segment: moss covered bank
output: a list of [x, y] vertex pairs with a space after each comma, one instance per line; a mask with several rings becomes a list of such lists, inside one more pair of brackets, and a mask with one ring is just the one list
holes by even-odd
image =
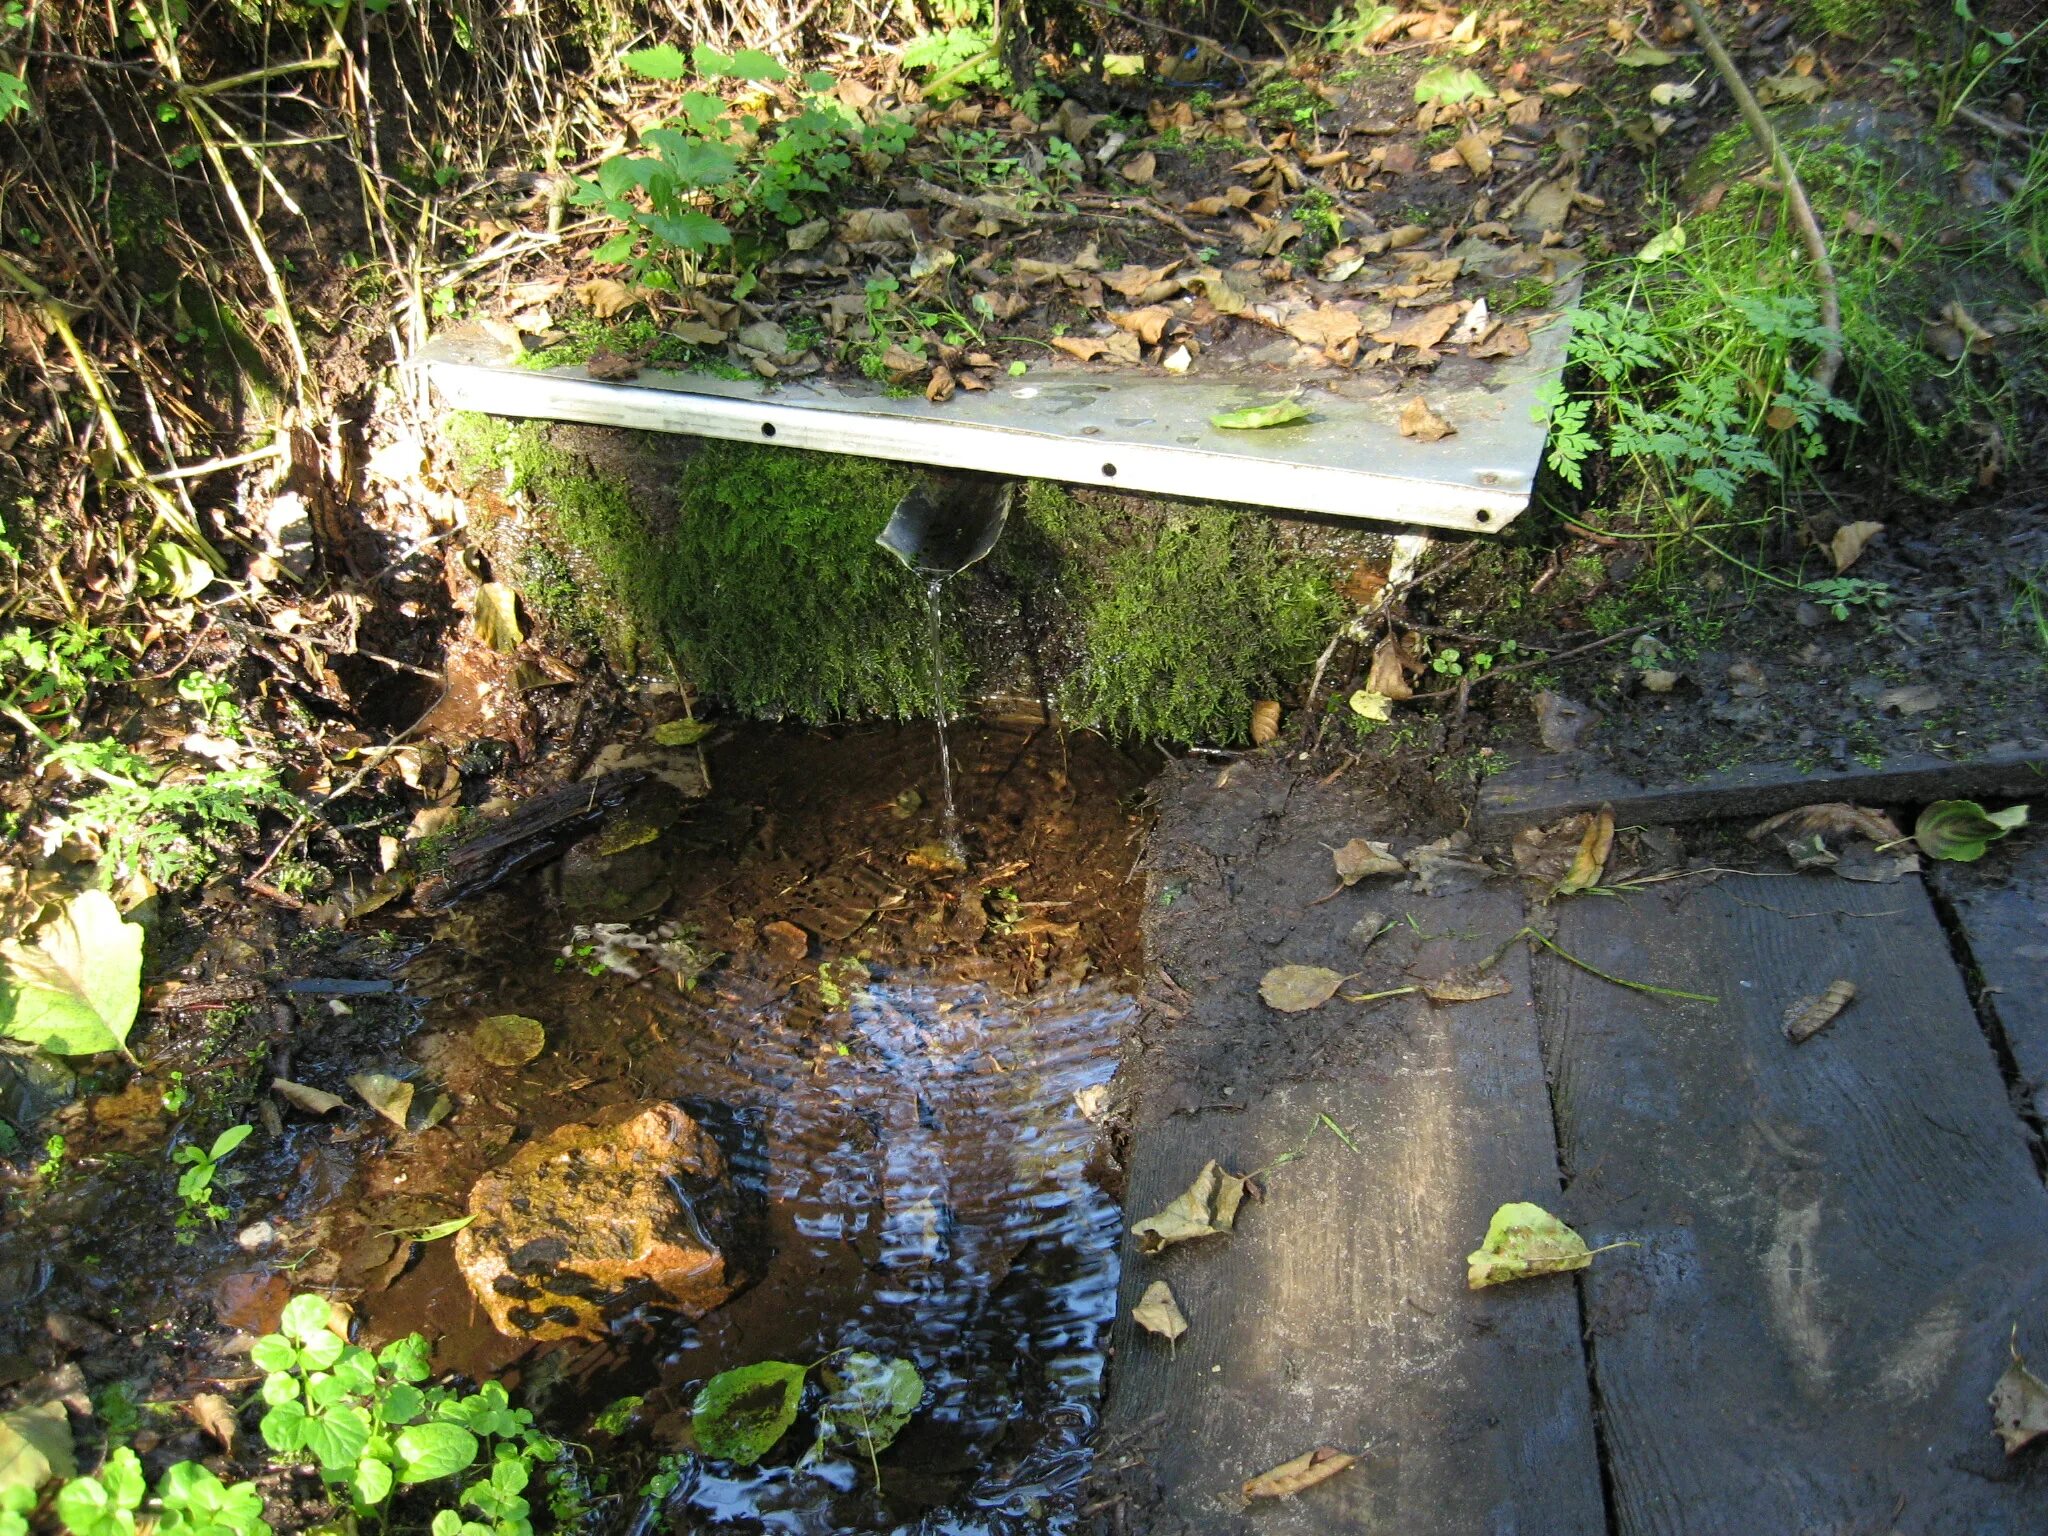
[[[917, 471], [874, 460], [612, 430], [457, 416], [447, 442], [493, 565], [558, 641], [599, 646], [622, 669], [676, 669], [692, 687], [743, 715], [811, 721], [920, 717], [931, 713], [930, 658], [922, 586], [873, 541]], [[948, 681], [955, 702], [1021, 697], [1053, 704], [1067, 721], [1126, 738], [1230, 743], [1245, 738], [1251, 701], [1296, 693], [1343, 610], [1336, 586], [1384, 542], [1374, 536], [1230, 508], [1079, 491], [1036, 481], [1025, 488], [995, 554], [948, 585]]]

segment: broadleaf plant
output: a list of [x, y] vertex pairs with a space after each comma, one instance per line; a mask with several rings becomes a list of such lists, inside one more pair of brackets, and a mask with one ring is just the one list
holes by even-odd
[[1912, 840], [1930, 858], [1971, 863], [1981, 858], [1991, 843], [2027, 824], [2029, 807], [2024, 804], [1989, 813], [1979, 803], [1967, 800], [1937, 801], [1923, 809], [1916, 822]]
[[126, 1041], [139, 1009], [143, 929], [125, 921], [106, 893], [92, 889], [73, 897], [27, 941], [0, 941], [0, 1034], [41, 1046], [57, 1054], [84, 1055], [126, 1048]]

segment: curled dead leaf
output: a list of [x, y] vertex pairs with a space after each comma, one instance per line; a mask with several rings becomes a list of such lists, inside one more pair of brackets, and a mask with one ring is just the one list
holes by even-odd
[[1612, 848], [1615, 824], [1612, 806], [1603, 804], [1586, 827], [1575, 858], [1569, 870], [1552, 892], [1556, 895], [1568, 895], [1589, 889], [1597, 884], [1604, 870]]
[[1354, 838], [1333, 852], [1333, 860], [1336, 874], [1346, 888], [1364, 878], [1386, 875], [1404, 875], [1408, 872], [1401, 860], [1393, 855], [1387, 843]]
[[1481, 974], [1469, 971], [1458, 971], [1436, 978], [1421, 979], [1417, 984], [1425, 996], [1435, 1003], [1459, 1003], [1479, 1001], [1505, 995], [1513, 989], [1505, 977]]
[[1464, 315], [1466, 307], [1463, 303], [1447, 303], [1410, 316], [1405, 322], [1372, 332], [1372, 340], [1383, 344], [1410, 346], [1425, 350], [1436, 347]]
[[1233, 1229], [1235, 1216], [1244, 1196], [1246, 1180], [1226, 1172], [1214, 1158], [1207, 1162], [1192, 1184], [1159, 1213], [1135, 1223], [1131, 1229], [1145, 1254], [1155, 1254], [1177, 1243], [1225, 1233]]
[[1255, 746], [1264, 746], [1278, 737], [1282, 710], [1277, 701], [1269, 699], [1255, 701], [1251, 708], [1250, 735]]
[[1432, 409], [1424, 397], [1419, 395], [1412, 398], [1399, 414], [1398, 427], [1401, 434], [1425, 442], [1435, 442], [1456, 432], [1456, 427]]
[[1800, 1043], [1822, 1030], [1852, 1002], [1858, 993], [1854, 983], [1845, 979], [1834, 981], [1822, 994], [1800, 999], [1788, 1007], [1784, 1015], [1784, 1027], [1788, 1040], [1795, 1044]]
[[1859, 560], [1870, 542], [1884, 531], [1886, 524], [1876, 521], [1863, 520], [1845, 524], [1835, 532], [1830, 542], [1830, 551], [1837, 574], [1844, 572]]
[[1292, 1497], [1336, 1475], [1355, 1463], [1356, 1456], [1328, 1446], [1321, 1446], [1246, 1481], [1241, 1487], [1245, 1499]]
[[1166, 328], [1173, 320], [1173, 312], [1164, 305], [1149, 305], [1132, 311], [1109, 313], [1108, 318], [1120, 329], [1135, 335], [1146, 345], [1158, 345]]

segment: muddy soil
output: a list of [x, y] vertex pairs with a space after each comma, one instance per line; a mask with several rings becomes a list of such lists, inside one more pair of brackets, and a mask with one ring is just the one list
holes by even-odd
[[[2007, 746], [2042, 744], [2048, 713], [2048, 640], [2033, 595], [2048, 564], [2048, 504], [2037, 488], [1953, 510], [1911, 505], [1848, 511], [1888, 522], [1851, 572], [1858, 583], [1842, 606], [1752, 578], [1736, 565], [1708, 559], [1666, 576], [1647, 570], [1633, 550], [1569, 542], [1503, 581], [1494, 562], [1448, 583], [1434, 610], [1516, 640], [1524, 648], [1513, 675], [1468, 690], [1474, 717], [1459, 734], [1507, 757], [1543, 754], [1535, 695], [1548, 688], [1597, 712], [1579, 744], [1645, 785], [1682, 784], [1723, 768], [1769, 763], [1842, 770], [1922, 754], [1962, 759]], [[1824, 545], [1804, 552], [1806, 579], [1821, 580], [1831, 570]], [[1802, 553], [1787, 543], [1786, 568], [1798, 572]], [[1431, 686], [1455, 693], [1451, 678], [1430, 677]]]

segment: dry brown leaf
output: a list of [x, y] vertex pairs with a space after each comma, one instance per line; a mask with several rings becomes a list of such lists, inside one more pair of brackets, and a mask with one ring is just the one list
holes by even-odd
[[1087, 337], [1052, 337], [1051, 344], [1054, 348], [1082, 361], [1091, 361], [1098, 357], [1106, 350], [1108, 343], [1103, 338]]
[[1612, 847], [1615, 823], [1612, 806], [1603, 804], [1588, 823], [1571, 867], [1555, 888], [1553, 894], [1562, 895], [1573, 894], [1590, 888], [1597, 884], [1605, 869]]
[[1865, 520], [1848, 523], [1837, 530], [1830, 541], [1830, 551], [1838, 574], [1844, 572], [1856, 563], [1872, 540], [1885, 530], [1883, 522]]
[[1383, 875], [1406, 875], [1406, 867], [1391, 851], [1387, 843], [1355, 838], [1333, 852], [1333, 860], [1336, 874], [1346, 888], [1364, 878]]
[[1519, 356], [1528, 352], [1530, 345], [1529, 333], [1523, 326], [1505, 324], [1496, 328], [1486, 337], [1469, 348], [1469, 356], [1480, 359]]
[[1478, 1001], [1505, 995], [1513, 989], [1506, 977], [1465, 972], [1453, 972], [1442, 977], [1418, 980], [1417, 986], [1434, 1003], [1460, 1003]]
[[1155, 155], [1150, 151], [1145, 151], [1127, 160], [1121, 169], [1121, 173], [1125, 180], [1135, 185], [1148, 185], [1155, 179], [1157, 164]]
[[1136, 365], [1142, 360], [1142, 343], [1137, 335], [1126, 332], [1119, 332], [1104, 339], [1103, 357], [1108, 361]]
[[1853, 982], [1840, 978], [1819, 995], [1801, 998], [1786, 1009], [1783, 1022], [1787, 1038], [1794, 1044], [1801, 1043], [1827, 1026], [1857, 995], [1857, 989]]
[[645, 291], [609, 278], [597, 278], [578, 285], [571, 291], [575, 299], [589, 309], [598, 319], [609, 319], [645, 299]]
[[1297, 340], [1333, 352], [1356, 343], [1361, 331], [1360, 317], [1355, 313], [1335, 305], [1326, 304], [1294, 316], [1286, 322], [1286, 331]]
[[1136, 310], [1109, 313], [1108, 318], [1120, 329], [1135, 334], [1145, 345], [1156, 345], [1173, 319], [1173, 312], [1164, 305], [1150, 305]]
[[1423, 397], [1419, 395], [1412, 398], [1403, 409], [1398, 420], [1400, 434], [1426, 442], [1435, 442], [1456, 432], [1455, 426], [1434, 411]]
[[1267, 1005], [1277, 1011], [1289, 1013], [1305, 1012], [1321, 1007], [1329, 1001], [1346, 978], [1341, 974], [1325, 967], [1292, 964], [1271, 968], [1260, 981], [1260, 996]]
[[837, 237], [850, 245], [869, 244], [916, 244], [916, 228], [907, 212], [895, 209], [867, 208], [849, 211], [840, 223]]
[[612, 382], [629, 380], [638, 376], [642, 366], [638, 360], [606, 348], [600, 348], [584, 364], [586, 376], [594, 380]]
[[1988, 1400], [1993, 1411], [1995, 1431], [2001, 1439], [2007, 1456], [2011, 1456], [2048, 1431], [2048, 1386], [2028, 1369], [2018, 1351], [2015, 1338], [2011, 1350], [2011, 1362], [2001, 1376]]
[[1753, 827], [1748, 835], [1750, 840], [1758, 841], [1774, 833], [1796, 838], [1820, 834], [1855, 835], [1879, 844], [1903, 841], [1903, 835], [1890, 818], [1878, 811], [1842, 802], [1824, 802], [1796, 808], [1769, 818]]
[[200, 1428], [220, 1445], [223, 1451], [231, 1455], [235, 1452], [239, 1426], [234, 1408], [224, 1396], [216, 1393], [199, 1393], [186, 1404], [186, 1412]]
[[1356, 1462], [1355, 1456], [1328, 1446], [1322, 1446], [1271, 1469], [1242, 1484], [1242, 1495], [1247, 1499], [1292, 1497], [1336, 1475]]
[[1218, 217], [1226, 213], [1247, 206], [1255, 196], [1253, 189], [1240, 185], [1233, 185], [1220, 194], [1202, 198], [1184, 205], [1183, 212], [1196, 217]]
[[1457, 156], [1475, 178], [1483, 178], [1491, 173], [1493, 166], [1493, 153], [1484, 136], [1468, 130], [1458, 138], [1454, 147]]
[[1159, 1279], [1149, 1286], [1132, 1312], [1132, 1319], [1140, 1326], [1172, 1343], [1189, 1330], [1189, 1323], [1181, 1311], [1168, 1283]]
[[1848, 232], [1864, 237], [1881, 239], [1891, 245], [1897, 253], [1904, 254], [1905, 243], [1902, 237], [1856, 210], [1850, 209], [1843, 212], [1841, 216], [1842, 227]]
[[1407, 680], [1408, 656], [1399, 640], [1389, 635], [1375, 649], [1366, 687], [1373, 692], [1394, 700], [1404, 700], [1413, 697], [1413, 690]]
[[1437, 306], [1408, 318], [1406, 322], [1373, 332], [1373, 340], [1384, 344], [1412, 346], [1421, 349], [1433, 348], [1444, 338], [1463, 316], [1466, 306], [1461, 303], [1450, 303]]
[[925, 391], [926, 398], [933, 403], [941, 403], [951, 398], [955, 390], [957, 381], [951, 369], [941, 364], [934, 367]]
[[1278, 737], [1282, 710], [1277, 700], [1265, 699], [1257, 701], [1252, 705], [1250, 720], [1250, 734], [1254, 746], [1264, 746]]
[[1151, 1256], [1176, 1243], [1233, 1231], [1235, 1215], [1244, 1197], [1246, 1179], [1226, 1172], [1217, 1160], [1209, 1160], [1190, 1186], [1159, 1213], [1133, 1224], [1131, 1231], [1139, 1240], [1141, 1252]]
[[1134, 301], [1170, 277], [1180, 267], [1177, 261], [1155, 268], [1132, 265], [1126, 265], [1115, 272], [1103, 274], [1102, 284], [1128, 300]]
[[1536, 96], [1523, 96], [1509, 105], [1506, 112], [1506, 120], [1509, 125], [1519, 127], [1533, 126], [1539, 121], [1541, 114], [1541, 98]]

